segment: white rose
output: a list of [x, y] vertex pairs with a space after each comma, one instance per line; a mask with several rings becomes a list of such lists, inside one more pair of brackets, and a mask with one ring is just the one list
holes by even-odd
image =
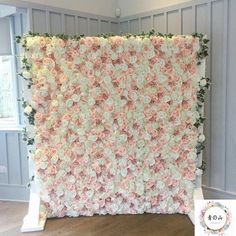
[[164, 75], [160, 75], [159, 78], [160, 83], [164, 83], [167, 79], [168, 78]]
[[202, 175], [203, 174], [203, 170], [198, 168], [197, 167], [196, 174], [197, 175]]
[[143, 175], [143, 179], [144, 181], [148, 181], [150, 179], [150, 175], [148, 171], [146, 171], [148, 170], [144, 171]]
[[25, 113], [29, 115], [32, 111], [33, 110], [31, 106], [27, 105], [24, 109], [24, 113]]
[[130, 59], [130, 63], [133, 64], [137, 61], [137, 57], [135, 56], [131, 56]]
[[188, 158], [194, 160], [197, 158], [197, 154], [195, 152], [191, 152], [188, 154]]
[[95, 103], [95, 102], [94, 98], [90, 97], [88, 100], [88, 104], [89, 106], [93, 106]]
[[111, 57], [112, 60], [116, 60], [118, 57], [118, 55], [114, 53], [112, 53], [110, 57]]
[[136, 193], [140, 195], [143, 195], [144, 191], [144, 186], [142, 182], [137, 182], [136, 185]]
[[66, 105], [69, 109], [73, 104], [73, 100], [69, 99], [66, 101]]
[[163, 189], [165, 186], [164, 182], [162, 181], [157, 181], [157, 186], [159, 189]]
[[198, 140], [201, 142], [205, 141], [205, 136], [206, 135], [202, 134], [200, 136], [199, 134]]
[[110, 76], [105, 76], [103, 79], [106, 84], [107, 84], [111, 83], [111, 79]]
[[78, 94], [73, 94], [71, 98], [74, 102], [79, 102], [80, 100], [80, 96], [76, 95]]
[[52, 106], [55, 107], [59, 106], [58, 105], [58, 101], [57, 100], [53, 100], [52, 102]]
[[166, 117], [166, 113], [162, 111], [160, 111], [159, 114], [160, 119], [165, 119]]
[[85, 53], [85, 52], [87, 49], [88, 48], [84, 45], [80, 45], [79, 51], [81, 54]]
[[200, 82], [200, 86], [204, 87], [207, 83], [206, 79], [202, 79]]
[[120, 173], [122, 176], [122, 177], [126, 177], [128, 172], [127, 173], [127, 169], [125, 168], [123, 168]]
[[43, 97], [47, 97], [48, 95], [48, 90], [44, 88], [40, 90], [42, 98]]
[[51, 159], [51, 163], [54, 164], [56, 164], [58, 160], [58, 156], [56, 155], [54, 155]]
[[27, 79], [30, 79], [31, 77], [31, 73], [30, 72], [25, 70], [24, 72], [23, 70], [22, 76]]
[[154, 50], [149, 50], [147, 54], [148, 59], [150, 59], [154, 57], [155, 55], [155, 54]]

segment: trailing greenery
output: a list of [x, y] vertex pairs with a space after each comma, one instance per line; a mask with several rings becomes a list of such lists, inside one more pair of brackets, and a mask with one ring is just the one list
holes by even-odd
[[32, 175], [31, 178], [30, 178], [28, 183], [27, 186], [29, 189], [31, 187], [31, 183], [34, 181], [35, 177], [36, 176]]
[[[69, 40], [69, 39], [78, 41], [83, 38], [86, 37], [84, 34], [71, 36], [63, 34], [55, 34], [43, 33], [45, 34], [35, 33], [34, 33], [30, 31], [25, 35], [21, 36], [16, 36], [16, 42], [21, 44], [23, 46], [21, 47], [26, 47], [27, 42], [26, 37], [31, 36], [31, 37], [38, 36], [48, 37], [50, 38], [55, 37], [59, 38], [63, 40]], [[127, 38], [134, 37], [149, 38], [153, 36], [163, 37], [167, 38], [171, 38], [176, 35], [170, 33], [164, 34], [159, 32], [155, 32], [154, 28], [151, 31], [147, 32], [142, 32], [138, 34], [129, 34], [131, 33], [125, 34], [121, 33], [120, 37], [121, 36]], [[208, 48], [207, 43], [210, 41], [203, 34], [199, 33], [193, 33], [192, 36], [194, 37], [198, 37], [200, 42], [200, 46], [201, 46], [198, 56], [199, 59], [203, 59], [208, 55], [207, 50]], [[108, 33], [104, 34], [98, 34], [97, 37], [107, 38], [117, 36], [113, 33]]]
[[29, 106], [29, 107], [33, 108], [31, 109], [33, 110], [29, 113], [24, 112], [24, 114], [28, 119], [29, 124], [31, 125], [35, 125], [34, 120], [35, 120], [34, 117], [36, 113], [36, 110], [32, 107], [31, 107], [29, 103], [27, 102], [22, 98], [22, 106], [24, 109]]
[[199, 65], [201, 64], [201, 60], [207, 57], [208, 55], [208, 45], [209, 39], [206, 38], [206, 36], [200, 33], [195, 33], [191, 35], [194, 37], [198, 37], [199, 39], [200, 45], [200, 49], [198, 53], [197, 52], [198, 61], [199, 59], [198, 64]]
[[23, 140], [24, 141], [28, 144], [26, 145], [33, 145], [34, 143], [34, 138], [30, 137], [28, 137], [28, 134], [25, 127], [24, 127], [22, 132]]

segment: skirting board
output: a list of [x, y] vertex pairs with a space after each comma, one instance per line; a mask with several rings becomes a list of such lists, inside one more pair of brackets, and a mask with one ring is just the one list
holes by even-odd
[[215, 188], [209, 187], [204, 185], [202, 186], [203, 190], [204, 198], [207, 199], [236, 199], [236, 193], [232, 192], [230, 192], [222, 190]]
[[19, 201], [28, 202], [29, 200], [30, 191], [28, 187], [21, 185], [5, 184], [0, 184], [0, 200], [7, 201]]

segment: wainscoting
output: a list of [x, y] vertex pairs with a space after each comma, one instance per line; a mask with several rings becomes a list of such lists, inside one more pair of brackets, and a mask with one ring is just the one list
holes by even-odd
[[[15, 131], [13, 132], [0, 132], [0, 151], [1, 149], [0, 156], [1, 156], [0, 161], [1, 170], [0, 177], [0, 199], [21, 200], [23, 201], [28, 199], [29, 190], [26, 186], [29, 180], [28, 176], [27, 153], [25, 143], [22, 142], [22, 138], [20, 133]], [[6, 166], [8, 168], [2, 168]]]
[[236, 38], [236, 30], [233, 22], [236, 22], [235, 9], [236, 11], [236, 2], [232, 0], [197, 0], [181, 4], [131, 16], [125, 17], [120, 19], [120, 33], [133, 33], [146, 32], [153, 28], [156, 31], [163, 33], [186, 34], [197, 32], [206, 34], [210, 40], [209, 49], [209, 56], [207, 62], [207, 76], [211, 78], [212, 82], [211, 90], [208, 95], [205, 110], [205, 115], [207, 119], [205, 123], [206, 147], [204, 154], [204, 158], [206, 162], [206, 170], [203, 176], [203, 183], [206, 197], [211, 198], [215, 198], [219, 196], [223, 198], [236, 198], [236, 184], [235, 180], [236, 174], [235, 170], [236, 164], [236, 126], [234, 121], [236, 120], [236, 100], [233, 92], [236, 88], [236, 83], [235, 76], [236, 68], [235, 64], [236, 58], [235, 53], [236, 49], [233, 44]]
[[[206, 148], [204, 152], [204, 158], [206, 161], [206, 170], [203, 176], [204, 191], [207, 198], [236, 198], [236, 174], [235, 170], [236, 164], [236, 100], [234, 95], [236, 88], [236, 82], [235, 78], [236, 70], [236, 49], [235, 45], [236, 33], [236, 29], [234, 25], [236, 21], [236, 1], [232, 0], [196, 0], [185, 3], [144, 13], [117, 19], [116, 18], [100, 16], [73, 11], [33, 4], [17, 3], [20, 10], [17, 16], [19, 20], [15, 21], [16, 30], [19, 29], [19, 21], [23, 25], [26, 31], [30, 30], [35, 32], [64, 33], [72, 35], [76, 34], [95, 35], [102, 33], [112, 32], [117, 33], [138, 33], [142, 31], [148, 31], [153, 28], [157, 31], [164, 33], [187, 34], [197, 31], [206, 34], [211, 41], [209, 45], [209, 56], [207, 62], [207, 76], [211, 78], [212, 82], [211, 90], [208, 95], [205, 113], [207, 119], [205, 124], [206, 144]], [[24, 186], [28, 181], [28, 174], [25, 146], [20, 140], [20, 134], [17, 132], [0, 132], [0, 165], [4, 165], [8, 171], [7, 174], [0, 173], [0, 199], [16, 199], [23, 200], [28, 198], [28, 192]], [[20, 95], [21, 86], [18, 80], [18, 95]], [[23, 33], [23, 29], [17, 31], [18, 34]], [[25, 193], [20, 194], [21, 190]]]

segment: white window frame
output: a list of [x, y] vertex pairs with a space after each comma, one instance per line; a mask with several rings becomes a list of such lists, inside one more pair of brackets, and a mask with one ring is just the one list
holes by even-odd
[[14, 40], [13, 25], [12, 19], [13, 18], [9, 17], [10, 24], [11, 44], [11, 51], [12, 51], [10, 55], [6, 55], [4, 56], [9, 56], [11, 57], [12, 77], [12, 85], [13, 89], [12, 93], [14, 102], [14, 116], [13, 118], [9, 118], [3, 119], [5, 118], [0, 118], [0, 131], [20, 131], [24, 128], [23, 127], [20, 123], [20, 110], [19, 108], [17, 98], [18, 100], [18, 94], [17, 81], [16, 81], [18, 78], [16, 68], [16, 60]]

